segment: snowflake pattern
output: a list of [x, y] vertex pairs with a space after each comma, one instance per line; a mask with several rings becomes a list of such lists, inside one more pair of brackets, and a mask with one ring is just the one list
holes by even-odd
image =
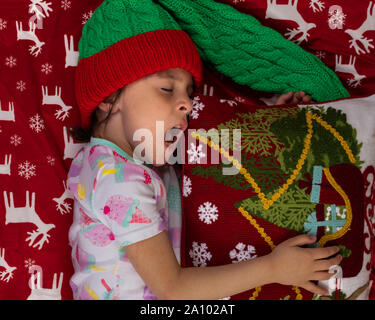
[[199, 217], [200, 220], [207, 224], [210, 224], [218, 219], [218, 209], [215, 205], [210, 202], [204, 202], [202, 206], [201, 204], [198, 209]]
[[[235, 247], [235, 249], [231, 250], [229, 253], [230, 258], [233, 259], [232, 263], [237, 263], [242, 261], [246, 261], [258, 257], [255, 253], [255, 248], [248, 244], [246, 249], [246, 245], [240, 242]], [[235, 259], [237, 259], [238, 260], [233, 260]]]
[[18, 172], [19, 176], [23, 177], [27, 180], [32, 177], [36, 175], [35, 171], [36, 167], [36, 166], [31, 164], [29, 161], [26, 161], [18, 165]]
[[26, 83], [24, 81], [20, 80], [18, 81], [17, 81], [16, 85], [16, 89], [22, 92], [26, 89]]
[[200, 100], [201, 99], [197, 96], [193, 98], [192, 103], [192, 110], [190, 116], [193, 119], [197, 119], [199, 116], [199, 111], [202, 111], [205, 106]]
[[244, 103], [246, 101], [245, 98], [244, 98], [240, 96], [237, 96], [233, 99], [236, 101], [240, 103]]
[[189, 163], [192, 164], [201, 163], [201, 159], [206, 157], [206, 154], [202, 152], [203, 145], [202, 147], [201, 143], [197, 148], [194, 143], [191, 143], [189, 150], [187, 152], [189, 156]]
[[208, 250], [207, 252], [208, 247], [207, 247], [206, 243], [202, 243], [199, 245], [195, 240], [192, 244], [192, 248], [189, 252], [189, 255], [191, 258], [195, 267], [203, 267], [207, 266], [207, 260], [211, 260], [212, 256], [212, 255]]
[[17, 146], [21, 144], [22, 144], [22, 139], [19, 135], [15, 134], [14, 135], [10, 137], [10, 143], [15, 146]]
[[326, 56], [326, 52], [322, 51], [318, 51], [314, 54], [321, 60], [323, 60]]
[[37, 133], [41, 132], [45, 127], [44, 124], [44, 120], [38, 115], [40, 114], [36, 114], [36, 115], [30, 118], [29, 121], [29, 127], [34, 131]]
[[6, 58], [5, 61], [5, 65], [11, 68], [12, 68], [17, 65], [17, 59], [15, 57], [11, 56], [10, 56]]
[[83, 14], [82, 17], [82, 25], [84, 25], [91, 17], [93, 13], [91, 9], [89, 12]]
[[0, 31], [5, 30], [7, 27], [7, 21], [2, 18], [0, 18]]
[[46, 75], [52, 72], [52, 70], [53, 66], [49, 63], [46, 63], [42, 65], [41, 68], [41, 72], [45, 73]]
[[235, 5], [241, 2], [245, 2], [245, 0], [233, 0], [233, 4]]
[[62, 0], [61, 3], [61, 9], [62, 7], [65, 11], [70, 8], [71, 8], [71, 1], [66, 0]]
[[51, 156], [47, 156], [47, 161], [49, 165], [54, 166], [55, 164], [55, 158], [54, 158]]
[[25, 267], [26, 269], [30, 269], [31, 267], [35, 265], [35, 260], [34, 260], [30, 258], [29, 259], [25, 259], [24, 262]]
[[188, 197], [191, 194], [192, 190], [192, 183], [190, 178], [185, 175], [184, 174], [183, 181], [183, 195], [184, 197]]

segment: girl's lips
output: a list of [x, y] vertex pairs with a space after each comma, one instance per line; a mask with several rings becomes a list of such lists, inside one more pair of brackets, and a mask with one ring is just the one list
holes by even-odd
[[183, 130], [176, 128], [172, 128], [166, 132], [165, 140], [165, 144], [170, 145], [174, 144], [175, 143], [180, 139], [184, 132]]
[[188, 126], [187, 120], [183, 120], [178, 124], [174, 126], [170, 129], [166, 131], [165, 136], [164, 144], [167, 149], [167, 150], [172, 152], [176, 149], [177, 145], [178, 142], [183, 135]]

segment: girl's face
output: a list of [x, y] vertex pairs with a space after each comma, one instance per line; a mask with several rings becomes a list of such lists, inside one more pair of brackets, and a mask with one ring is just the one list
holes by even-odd
[[[127, 153], [136, 158], [140, 158], [150, 164], [159, 165], [164, 165], [177, 146], [177, 141], [183, 134], [187, 127], [187, 117], [192, 109], [191, 96], [194, 90], [192, 77], [190, 73], [182, 69], [175, 68], [153, 74], [133, 82], [124, 88], [117, 102], [113, 107], [111, 115], [100, 132], [99, 136], [115, 143]], [[98, 108], [108, 111], [108, 104], [102, 103]]]

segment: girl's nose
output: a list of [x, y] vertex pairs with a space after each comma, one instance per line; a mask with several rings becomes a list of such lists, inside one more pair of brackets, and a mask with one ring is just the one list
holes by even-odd
[[182, 111], [186, 113], [190, 113], [192, 111], [193, 105], [192, 107], [192, 102], [190, 98], [186, 99], [183, 100], [185, 101], [181, 101], [178, 106], [178, 110], [181, 111]]

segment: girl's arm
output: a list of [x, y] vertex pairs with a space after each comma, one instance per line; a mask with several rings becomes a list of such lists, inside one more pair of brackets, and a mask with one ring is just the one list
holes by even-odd
[[330, 259], [325, 259], [338, 252], [338, 247], [316, 248], [300, 248], [299, 246], [314, 243], [315, 239], [305, 235], [298, 236], [285, 241], [275, 248], [273, 252], [267, 255], [238, 263], [220, 266], [181, 268], [178, 263], [166, 232], [163, 232], [153, 237], [125, 247], [126, 254], [136, 270], [153, 293], [160, 299], [217, 299], [229, 296], [269, 283], [276, 282], [291, 285], [297, 285], [318, 294], [328, 294], [325, 290], [313, 284], [310, 280], [328, 280], [332, 275], [327, 271], [331, 265], [338, 264], [341, 260], [340, 255]]

